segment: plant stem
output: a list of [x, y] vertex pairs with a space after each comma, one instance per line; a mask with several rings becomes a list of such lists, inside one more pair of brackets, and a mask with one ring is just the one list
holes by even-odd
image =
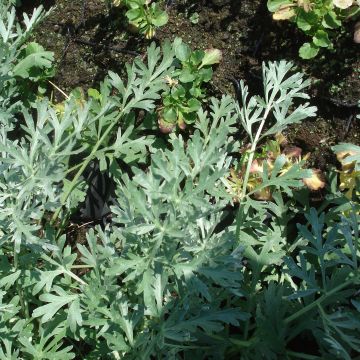
[[286, 318], [284, 321], [285, 325], [290, 323], [319, 305], [329, 297], [335, 294], [340, 291], [344, 288], [351, 284], [355, 281], [360, 279], [360, 275], [357, 275], [359, 276], [350, 279], [339, 285], [328, 292], [324, 294], [316, 300], [306, 306], [295, 313]]
[[70, 267], [72, 268], [70, 269], [88, 269], [96, 267], [93, 265], [74, 265]]
[[[30, 319], [30, 317], [28, 305], [26, 299], [24, 299], [23, 289], [22, 288], [17, 279], [16, 284], [16, 288], [18, 293], [22, 311], [26, 319]], [[18, 254], [16, 250], [14, 248], [14, 258], [13, 256], [14, 262], [14, 266], [15, 272], [17, 271], [18, 267]]]
[[82, 174], [91, 161], [94, 157], [99, 148], [114, 127], [123, 114], [122, 110], [120, 113], [107, 128], [101, 137], [97, 142], [93, 148], [91, 152], [85, 159], [70, 184], [69, 187], [65, 193], [61, 206], [57, 209], [53, 215], [51, 221], [52, 226], [57, 219], [63, 206], [76, 186], [79, 179]]
[[76, 275], [70, 271], [64, 268], [64, 273], [71, 277], [73, 279], [78, 282], [82, 285], [86, 285], [87, 286], [88, 284]]
[[306, 354], [304, 353], [300, 353], [292, 351], [286, 351], [286, 355], [288, 355], [296, 358], [308, 360], [313, 360], [322, 359], [322, 358], [315, 355]]
[[264, 115], [262, 119], [252, 144], [250, 151], [250, 155], [248, 160], [245, 174], [243, 184], [241, 196], [240, 201], [241, 202], [244, 197], [245, 197], [250, 173], [250, 171], [255, 153], [256, 148], [263, 128], [272, 106], [272, 102], [267, 107]]
[[251, 347], [254, 343], [258, 341], [259, 340], [255, 337], [251, 338], [248, 340], [242, 340], [237, 338], [231, 337], [223, 337], [219, 335], [212, 334], [208, 334], [206, 335], [216, 340], [223, 342], [229, 342], [232, 344], [237, 346], [237, 348], [247, 348]]
[[[245, 198], [247, 190], [247, 185], [249, 180], [250, 172], [254, 157], [257, 146], [266, 120], [272, 108], [276, 92], [274, 91], [271, 96], [267, 105], [265, 112], [258, 128], [250, 149], [250, 155], [247, 162], [246, 170], [243, 183], [242, 188], [241, 196], [239, 200], [239, 207], [236, 219], [236, 231], [235, 235], [238, 242], [239, 241], [240, 233], [240, 229], [242, 221], [242, 213], [241, 215], [242, 207], [242, 203]], [[245, 324], [244, 331], [244, 340], [247, 340], [249, 331], [250, 320], [247, 320]], [[249, 312], [251, 312], [253, 305], [253, 296], [251, 293], [249, 300]]]
[[246, 169], [242, 187], [242, 189], [239, 201], [239, 208], [236, 219], [236, 231], [235, 235], [237, 240], [239, 239], [240, 231], [240, 227], [242, 222], [242, 218], [241, 214], [243, 201], [245, 198], [247, 190], [247, 186], [249, 179], [250, 174], [250, 170], [252, 165], [256, 149], [266, 120], [273, 106], [274, 101], [277, 91], [274, 90], [271, 95], [266, 107], [265, 112], [262, 119], [255, 136], [251, 146], [249, 159], [247, 161]]

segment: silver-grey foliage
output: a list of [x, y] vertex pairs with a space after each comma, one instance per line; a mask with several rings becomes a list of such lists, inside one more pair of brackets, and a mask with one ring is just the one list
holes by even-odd
[[[315, 109], [307, 104], [297, 104], [294, 100], [307, 98], [304, 89], [308, 84], [300, 74], [290, 75], [291, 64], [284, 62], [263, 65], [264, 98], [248, 98], [248, 89], [241, 84], [243, 104], [238, 105], [230, 96], [209, 100], [209, 111], [199, 110], [195, 131], [187, 138], [172, 133], [165, 145], [159, 146], [154, 137], [143, 132], [143, 125], [136, 122], [136, 112], [141, 109], [150, 117], [165, 86], [164, 77], [171, 72], [174, 54], [171, 44], [167, 42], [162, 49], [151, 44], [145, 62], [139, 59], [127, 66], [125, 79], [112, 72], [89, 99], [71, 96], [60, 110], [47, 100], [39, 101], [32, 111], [23, 106], [16, 109], [22, 113], [21, 137], [14, 140], [10, 131], [17, 119], [13, 114], [15, 88], [8, 79], [12, 47], [5, 48], [9, 55], [0, 57], [0, 78], [6, 86], [1, 94], [2, 122], [0, 141], [0, 360], [19, 359], [192, 359], [254, 359], [303, 358], [350, 359], [359, 349], [360, 310], [359, 291], [359, 205], [344, 200], [340, 193], [333, 194], [332, 207], [326, 215], [310, 208], [307, 195], [303, 192], [298, 205], [293, 188], [301, 188], [301, 179], [309, 174], [296, 166], [284, 176], [278, 175], [283, 159], [279, 157], [271, 174], [264, 172], [263, 185], [274, 188], [273, 201], [257, 202], [245, 191], [235, 221], [231, 194], [226, 181], [243, 140], [238, 136], [238, 124], [244, 127], [252, 142], [252, 154], [262, 138], [314, 114]], [[101, 171], [109, 171], [116, 184], [115, 202], [111, 209], [111, 221], [105, 228], [93, 227], [86, 232], [86, 239], [73, 239], [71, 228], [66, 226], [70, 215], [84, 199], [87, 186], [84, 171], [94, 161], [99, 161]], [[291, 341], [304, 333], [318, 344], [318, 355], [303, 354], [290, 348]], [[25, 37], [20, 29], [14, 31], [11, 11], [1, 18], [0, 31], [3, 43]], [[305, 222], [296, 229], [288, 230], [295, 213]], [[119, 159], [132, 169], [127, 171], [116, 165]], [[26, 22], [29, 30], [39, 14]]]

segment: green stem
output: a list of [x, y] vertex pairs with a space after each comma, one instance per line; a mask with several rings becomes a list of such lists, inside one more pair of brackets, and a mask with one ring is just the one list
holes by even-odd
[[105, 140], [118, 121], [124, 112], [120, 112], [117, 118], [115, 118], [105, 131], [101, 137], [97, 142], [93, 148], [91, 152], [85, 159], [70, 184], [70, 185], [65, 193], [61, 206], [57, 209], [53, 215], [51, 220], [51, 224], [54, 225], [60, 213], [62, 208], [66, 202], [69, 197], [71, 193], [77, 185], [79, 179], [89, 164], [93, 159], [96, 153], [101, 145]]
[[249, 158], [247, 161], [246, 170], [243, 182], [241, 194], [239, 201], [239, 209], [237, 214], [236, 225], [236, 233], [235, 235], [237, 240], [239, 239], [242, 216], [241, 217], [242, 205], [243, 201], [245, 198], [247, 190], [247, 186], [249, 179], [250, 174], [250, 170], [252, 165], [255, 154], [256, 149], [261, 136], [262, 131], [266, 120], [273, 106], [273, 103], [276, 95], [276, 91], [274, 91], [271, 96], [268, 102], [265, 112], [258, 129], [256, 133], [255, 137], [252, 142]]
[[[236, 234], [235, 234], [237, 241], [239, 241], [240, 233], [240, 229], [242, 221], [242, 202], [246, 196], [247, 188], [248, 180], [249, 182], [250, 171], [253, 161], [256, 149], [258, 143], [266, 120], [271, 110], [274, 96], [272, 96], [270, 101], [266, 108], [265, 112], [251, 146], [249, 160], [248, 158], [247, 163], [246, 170], [243, 183], [242, 188], [241, 196], [239, 202], [239, 207], [236, 220]], [[245, 322], [244, 339], [246, 340], [248, 336], [248, 331], [250, 323], [250, 319]], [[251, 313], [253, 305], [252, 296], [250, 296], [249, 303], [249, 310]]]
[[76, 275], [70, 271], [64, 268], [64, 273], [66, 274], [76, 281], [82, 285], [86, 285], [87, 286], [88, 284]]
[[96, 267], [93, 265], [74, 265], [70, 267], [72, 268], [70, 269], [88, 269]]
[[[24, 298], [23, 290], [18, 281], [17, 279], [16, 283], [16, 287], [19, 297], [21, 308], [23, 313], [26, 318], [26, 319], [30, 319], [30, 315], [27, 301]], [[14, 264], [15, 272], [17, 271], [18, 267], [18, 254], [16, 250], [14, 248]]]
[[270, 109], [269, 105], [266, 110], [265, 114], [260, 124], [254, 139], [251, 146], [249, 158], [247, 162], [247, 165], [244, 179], [240, 201], [245, 197], [247, 189], [247, 186], [250, 174], [250, 170], [252, 165], [255, 152], [261, 133], [267, 117], [269, 113]]
[[345, 288], [354, 282], [354, 281], [359, 280], [360, 276], [358, 275], [359, 276], [350, 279], [339, 285], [323, 295], [316, 300], [306, 306], [295, 313], [286, 318], [284, 321], [285, 324], [288, 324], [310, 311], [319, 305], [328, 298], [333, 295]]
[[68, 174], [74, 171], [80, 167], [81, 165], [81, 163], [80, 163], [76, 165], [75, 165], [67, 170], [66, 173], [67, 174]]
[[323, 358], [313, 355], [306, 354], [304, 353], [300, 353], [292, 351], [286, 351], [286, 355], [288, 355], [296, 358], [308, 360], [316, 360], [321, 359]]
[[248, 348], [255, 344], [258, 340], [256, 337], [251, 338], [248, 340], [242, 340], [237, 338], [229, 337], [225, 337], [218, 335], [212, 334], [208, 334], [206, 335], [216, 340], [223, 342], [227, 342], [237, 346], [239, 348]]

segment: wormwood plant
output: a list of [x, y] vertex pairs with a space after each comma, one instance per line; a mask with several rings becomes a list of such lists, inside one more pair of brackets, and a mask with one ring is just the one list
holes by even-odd
[[[59, 115], [47, 101], [37, 104], [37, 119], [33, 119], [26, 109], [22, 110], [25, 122], [23, 126], [24, 138], [14, 141], [9, 139], [7, 127], [3, 129], [1, 145], [3, 168], [2, 177], [4, 184], [2, 188], [3, 208], [1, 228], [3, 239], [11, 239], [15, 247], [15, 251], [19, 252], [22, 244], [36, 244], [44, 248], [50, 246], [46, 233], [39, 234], [42, 219], [46, 213], [52, 212], [51, 223], [56, 225], [60, 214], [62, 223], [66, 222], [68, 211], [74, 209], [84, 196], [85, 183], [82, 177], [84, 171], [91, 162], [96, 159], [100, 162], [101, 171], [110, 166], [114, 172], [117, 167], [117, 160], [121, 159], [128, 163], [144, 159], [147, 147], [153, 142], [143, 137], [133, 138], [137, 131], [134, 124], [133, 109], [151, 110], [154, 106], [154, 100], [159, 98], [159, 92], [165, 88], [163, 77], [171, 68], [173, 53], [170, 44], [165, 44], [162, 57], [159, 49], [154, 44], [149, 48], [147, 66], [139, 60], [127, 67], [128, 78], [125, 83], [117, 74], [111, 73], [103, 83], [97, 100], [92, 99], [80, 105], [74, 98], [65, 103], [64, 112]], [[72, 167], [72, 158], [76, 154], [77, 164]], [[126, 130], [122, 131], [120, 123], [126, 124]], [[113, 90], [117, 95], [110, 95]]]
[[[186, 142], [181, 135], [171, 134], [166, 147], [155, 146], [153, 137], [145, 136], [135, 116], [137, 109], [152, 113], [166, 85], [163, 79], [171, 73], [174, 56], [173, 47], [167, 42], [162, 51], [154, 45], [149, 46], [146, 63], [138, 59], [127, 67], [126, 80], [111, 72], [89, 99], [70, 97], [59, 112], [46, 100], [37, 103], [36, 112], [23, 108], [22, 138], [14, 140], [9, 127], [2, 128], [0, 143], [0, 359], [183, 359], [239, 358], [249, 359], [304, 358], [349, 359], [359, 348], [359, 265], [358, 203], [345, 201], [342, 194], [335, 192], [326, 205], [332, 209], [325, 213], [311, 209], [306, 194], [298, 195], [293, 189], [303, 187], [302, 179], [310, 173], [295, 166], [283, 176], [278, 173], [285, 158], [278, 156], [270, 175], [264, 166], [263, 181], [254, 191], [269, 185], [273, 190], [273, 201], [255, 201], [246, 185], [254, 152], [261, 141], [308, 116], [314, 115], [315, 109], [302, 101], [307, 83], [300, 74], [292, 74], [291, 64], [284, 62], [263, 65], [264, 97], [248, 97], [248, 89], [241, 82], [242, 104], [238, 104], [231, 98], [211, 99], [209, 113], [199, 108], [194, 132]], [[111, 208], [113, 221], [105, 227], [96, 227], [88, 230], [85, 242], [74, 243], [68, 233], [68, 216], [83, 202], [86, 185], [84, 170], [95, 160], [100, 161], [101, 169], [109, 171], [117, 185], [115, 204]], [[231, 168], [242, 162], [232, 158], [244, 144], [237, 140], [239, 124], [244, 127], [251, 141], [250, 152], [245, 163], [244, 181], [237, 217], [234, 221], [227, 179]], [[309, 340], [317, 343], [317, 350], [300, 352], [292, 343], [296, 339]], [[291, 232], [290, 221], [296, 213], [303, 223]], [[125, 172], [122, 162], [132, 167]], [[9, 115], [9, 123], [17, 121]]]
[[16, 18], [16, 12], [14, 7], [10, 6], [10, 3], [5, 1], [0, 4], [0, 122], [5, 126], [11, 114], [18, 110], [21, 101], [34, 101], [34, 99], [29, 81], [39, 83], [43, 80], [52, 75], [52, 71], [53, 53], [44, 50], [42, 46], [34, 42], [27, 42], [31, 33], [39, 22], [47, 15], [44, 11], [42, 7], [35, 8], [31, 17], [23, 13], [24, 22], [24, 27], [20, 26]]
[[[284, 129], [288, 124], [300, 121], [306, 117], [315, 115], [315, 108], [305, 104], [294, 107], [294, 99], [307, 97], [303, 90], [308, 84], [300, 74], [287, 75], [292, 64], [281, 62], [263, 67], [264, 89], [264, 98], [253, 97], [248, 100], [248, 90], [241, 82], [242, 106], [236, 106], [241, 122], [249, 136], [251, 144], [250, 153], [244, 156], [247, 162], [242, 178], [242, 190], [236, 225], [236, 239], [244, 248], [243, 255], [248, 264], [244, 268], [243, 297], [236, 304], [252, 315], [240, 332], [243, 334], [222, 339], [229, 344], [228, 356], [239, 354], [245, 359], [276, 359], [280, 356], [287, 358], [333, 359], [340, 358], [350, 359], [359, 349], [360, 343], [357, 336], [359, 329], [359, 294], [357, 290], [360, 279], [359, 264], [359, 220], [358, 216], [359, 204], [357, 196], [352, 203], [347, 201], [339, 193], [331, 200], [342, 205], [332, 208], [326, 215], [310, 208], [308, 197], [293, 192], [291, 188], [299, 186], [297, 176], [312, 176], [293, 166], [282, 175], [281, 170], [286, 160], [284, 154], [278, 157], [270, 172], [265, 162], [262, 174], [262, 183], [249, 191], [247, 186], [255, 150], [261, 139]], [[292, 351], [290, 343], [303, 336], [318, 344], [313, 353]], [[273, 202], [253, 201], [250, 197], [268, 186], [281, 187], [281, 191], [273, 191]], [[357, 167], [356, 147], [349, 145], [340, 145], [337, 150], [347, 151], [347, 163]], [[305, 225], [297, 225], [297, 232], [290, 232], [291, 219], [295, 214], [305, 216]], [[240, 169], [244, 169], [242, 161]], [[347, 210], [347, 218], [343, 215]], [[301, 210], [296, 201], [300, 202]]]

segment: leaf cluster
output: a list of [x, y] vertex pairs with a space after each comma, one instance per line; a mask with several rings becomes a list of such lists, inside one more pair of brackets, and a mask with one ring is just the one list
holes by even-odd
[[201, 100], [205, 98], [206, 94], [203, 85], [211, 80], [213, 74], [212, 65], [220, 62], [221, 58], [221, 53], [219, 49], [198, 50], [192, 51], [190, 47], [177, 37], [174, 42], [176, 61], [176, 69], [167, 80], [169, 87], [162, 95], [163, 101], [163, 106], [159, 112], [159, 121], [160, 129], [164, 132], [170, 132], [177, 126], [181, 129], [185, 129], [186, 125], [194, 123], [197, 117], [197, 112], [201, 107]]
[[125, 14], [129, 22], [129, 24], [132, 28], [145, 36], [145, 38], [150, 39], [154, 37], [156, 32], [157, 28], [165, 25], [168, 21], [168, 17], [167, 12], [161, 9], [159, 2], [154, 1], [140, 0], [113, 0], [112, 5], [116, 7], [120, 7], [124, 6], [128, 9]]
[[295, 23], [298, 28], [311, 38], [311, 42], [305, 42], [299, 50], [300, 57], [304, 59], [310, 59], [315, 57], [323, 47], [332, 51], [336, 45], [336, 33], [342, 26], [342, 22], [359, 14], [360, 8], [355, 1], [352, 7], [352, 2], [345, 1], [319, 0], [312, 1], [308, 0], [268, 0], [267, 4], [269, 11], [273, 13], [274, 20], [289, 20]]
[[[264, 96], [249, 96], [247, 87], [241, 82], [241, 104], [228, 96], [209, 100], [208, 112], [199, 107], [196, 114], [195, 131], [186, 139], [174, 133], [169, 135], [167, 143], [160, 145], [138, 116], [141, 111], [148, 117], [156, 115], [156, 106], [167, 87], [164, 79], [172, 73], [177, 48], [168, 42], [160, 48], [153, 44], [148, 48], [146, 60], [137, 59], [126, 67], [125, 77], [110, 72], [98, 89], [91, 89], [87, 95], [75, 90], [63, 104], [54, 104], [47, 99], [37, 101], [35, 109], [24, 104], [19, 110], [24, 120], [20, 123], [11, 112], [11, 101], [2, 103], [10, 122], [21, 128], [15, 140], [10, 127], [2, 127], [0, 135], [0, 327], [0, 359], [35, 359], [39, 360], [68, 359], [228, 359], [237, 358], [252, 359], [303, 358], [350, 359], [359, 349], [360, 308], [359, 291], [359, 204], [336, 191], [327, 199], [326, 211], [313, 209], [301, 180], [307, 173], [295, 166], [283, 176], [279, 176], [283, 159], [278, 155], [271, 172], [264, 171], [262, 181], [253, 191], [269, 185], [273, 190], [273, 200], [257, 201], [247, 189], [251, 159], [264, 139], [315, 113], [315, 109], [303, 101], [308, 83], [301, 74], [292, 74], [292, 64], [285, 62], [263, 64]], [[84, 237], [74, 239], [69, 221], [71, 215], [81, 207], [90, 183], [84, 173], [95, 163], [112, 178], [116, 187], [109, 222], [103, 226], [89, 226]], [[251, 142], [250, 151], [245, 160], [243, 194], [236, 210], [227, 187], [230, 169], [243, 161], [238, 159], [239, 149], [245, 143], [237, 131], [242, 126]], [[203, 68], [215, 62], [210, 53], [204, 53], [196, 66]], [[318, 345], [315, 350], [300, 350], [292, 344], [297, 340]], [[299, 224], [291, 228], [296, 214]]]
[[9, 2], [3, 2], [0, 6], [0, 113], [1, 124], [6, 127], [12, 126], [9, 122], [9, 117], [19, 109], [20, 105], [24, 102], [28, 102], [33, 103], [36, 99], [35, 95], [37, 91], [33, 91], [35, 82], [40, 88], [45, 79], [53, 75], [53, 53], [44, 50], [42, 46], [34, 42], [28, 43], [29, 36], [34, 29], [44, 17], [48, 14], [44, 12], [42, 7], [35, 8], [32, 15], [23, 14], [23, 18], [24, 26], [22, 27], [17, 20], [15, 7], [11, 6]]

